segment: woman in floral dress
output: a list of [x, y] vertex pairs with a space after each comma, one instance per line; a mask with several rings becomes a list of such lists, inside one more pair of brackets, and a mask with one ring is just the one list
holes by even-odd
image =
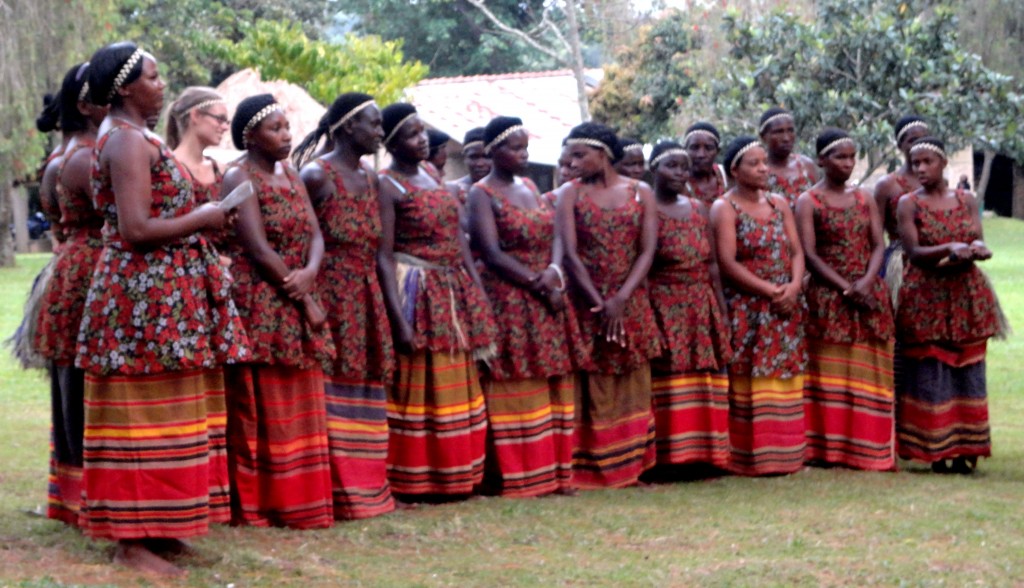
[[658, 465], [705, 464], [726, 470], [730, 457], [728, 418], [728, 380], [726, 370], [731, 354], [726, 311], [714, 245], [709, 225], [707, 207], [697, 199], [685, 196], [690, 164], [688, 152], [676, 142], [661, 142], [651, 152], [650, 167], [654, 177], [654, 192], [658, 207], [658, 247], [649, 276], [651, 302], [664, 346], [662, 355], [652, 361], [652, 379]]
[[988, 339], [1000, 331], [995, 295], [976, 263], [993, 257], [985, 244], [976, 200], [970, 192], [950, 189], [942, 175], [947, 163], [944, 143], [933, 137], [919, 138], [910, 149], [911, 165], [922, 187], [900, 198], [897, 210], [899, 233], [910, 261], [900, 292], [896, 323], [903, 374], [897, 384], [897, 445], [899, 457], [931, 463], [935, 472], [972, 473], [978, 456], [987, 457], [991, 452], [985, 372], [985, 358]]
[[224, 394], [223, 364], [248, 359], [246, 337], [230, 295], [230, 281], [200, 232], [225, 226], [227, 213], [211, 203], [196, 208], [188, 175], [162, 140], [147, 129], [146, 120], [161, 111], [164, 87], [155, 60], [132, 43], [116, 43], [100, 50], [90, 59], [90, 100], [112, 108], [100, 127], [92, 176], [93, 202], [104, 218], [103, 248], [93, 274], [78, 335], [77, 366], [86, 372], [83, 493], [80, 521], [86, 535], [119, 541], [114, 561], [161, 575], [179, 575], [182, 571], [157, 554], [187, 549], [180, 540], [206, 533], [212, 509], [223, 508], [211, 499], [211, 480], [224, 478], [212, 470], [224, 464], [211, 459], [207, 412], [208, 397]]
[[392, 379], [395, 365], [390, 326], [377, 273], [377, 255], [381, 234], [378, 176], [360, 161], [363, 156], [376, 153], [383, 135], [380, 110], [370, 95], [359, 93], [340, 94], [323, 117], [318, 128], [299, 145], [316, 144], [323, 135], [332, 136], [333, 150], [302, 167], [301, 175], [324, 233], [325, 251], [317, 288], [329, 318], [337, 356], [324, 364], [328, 430], [334, 498], [334, 517], [339, 520], [363, 519], [393, 511], [394, 506], [386, 470], [388, 435], [385, 386]]
[[287, 118], [269, 93], [245, 98], [237, 107], [230, 127], [235, 147], [246, 152], [225, 175], [222, 192], [227, 194], [246, 181], [251, 182], [255, 195], [239, 205], [239, 217], [231, 245], [224, 252], [232, 258], [233, 295], [252, 344], [251, 361], [228, 369], [228, 436], [232, 491], [232, 522], [258, 526], [284, 526], [297, 529], [323, 528], [332, 525], [333, 513], [322, 364], [333, 359], [334, 347], [314, 288], [323, 254], [323, 241], [313, 208], [300, 179], [288, 161], [292, 141]]
[[561, 267], [562, 245], [555, 233], [553, 205], [543, 199], [530, 179], [516, 177], [527, 172], [528, 133], [517, 117], [496, 117], [487, 125], [484, 137], [486, 150], [493, 163], [490, 173], [471, 189], [468, 202], [472, 240], [486, 266], [481, 276], [498, 324], [497, 355], [483, 375], [483, 384], [489, 419], [488, 468], [484, 475], [489, 490], [505, 496], [524, 497], [572, 491], [573, 412], [574, 372], [587, 358], [571, 306], [567, 306], [564, 277]]
[[383, 109], [384, 144], [392, 157], [392, 165], [380, 174], [382, 232], [381, 245], [381, 280], [398, 356], [397, 374], [388, 396], [389, 442], [388, 470], [393, 492], [410, 498], [455, 498], [468, 496], [483, 479], [487, 415], [475, 361], [494, 357], [495, 325], [459, 221], [461, 207], [455, 197], [419, 165], [429, 155], [424, 126], [412, 105], [399, 102]]
[[78, 333], [92, 274], [103, 247], [101, 231], [104, 218], [93, 208], [90, 183], [97, 129], [109, 109], [92, 105], [88, 100], [87, 63], [77, 65], [68, 71], [57, 98], [61, 111], [61, 127], [65, 136], [70, 138], [54, 172], [53, 183], [63, 243], [56, 252], [52, 276], [43, 293], [34, 346], [37, 352], [50, 363], [52, 415], [51, 450], [47, 516], [71, 525], [77, 525], [81, 493], [82, 465], [84, 372], [75, 366]]
[[797, 197], [816, 183], [818, 179], [817, 169], [813, 161], [806, 156], [794, 152], [796, 140], [795, 122], [791, 113], [782, 108], [774, 107], [764, 112], [759, 121], [759, 135], [768, 153], [768, 166], [769, 172], [767, 188], [768, 192], [783, 195], [791, 208], [795, 207]]
[[785, 474], [799, 471], [803, 466], [806, 443], [803, 404], [803, 390], [806, 355], [803, 326], [805, 309], [801, 293], [804, 271], [804, 259], [791, 209], [783, 196], [766, 192], [768, 173], [767, 152], [754, 137], [739, 137], [732, 142], [726, 152], [724, 166], [734, 183], [733, 187], [712, 206], [711, 218], [731, 323], [733, 358], [730, 368], [730, 439], [732, 447], [732, 470], [743, 475]]
[[720, 134], [717, 128], [709, 122], [699, 121], [686, 128], [682, 141], [691, 161], [691, 169], [687, 183], [687, 192], [689, 196], [701, 202], [708, 207], [718, 198], [724, 194], [727, 188], [727, 180], [724, 169], [716, 161], [720, 151]]
[[646, 280], [657, 246], [657, 209], [648, 185], [618, 175], [613, 166], [617, 139], [613, 131], [598, 123], [585, 123], [574, 128], [567, 139], [573, 168], [580, 176], [563, 190], [558, 205], [558, 226], [565, 248], [565, 264], [573, 289], [573, 302], [585, 343], [593, 345], [592, 366], [578, 375], [576, 398], [576, 448], [574, 473], [577, 486], [583, 489], [636, 485], [640, 475], [655, 464], [650, 360], [661, 353], [660, 339], [647, 293]]
[[799, 197], [796, 211], [798, 228], [811, 276], [806, 292], [808, 316], [805, 326], [809, 359], [805, 382], [805, 409], [808, 461], [869, 470], [891, 470], [895, 468], [893, 372], [892, 365], [894, 330], [890, 300], [884, 283], [878, 276], [884, 250], [882, 222], [873, 200], [864, 190], [846, 185], [856, 162], [856, 145], [846, 132], [829, 128], [818, 137], [816, 144], [825, 179]]

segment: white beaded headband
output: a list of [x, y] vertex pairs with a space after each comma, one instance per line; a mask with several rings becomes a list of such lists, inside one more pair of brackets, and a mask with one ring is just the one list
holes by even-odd
[[266, 106], [255, 114], [245, 125], [242, 133], [244, 146], [247, 146], [247, 136], [250, 131], [271, 114], [276, 111], [280, 110], [280, 105], [275, 102]]
[[610, 159], [614, 159], [614, 154], [612, 150], [608, 145], [596, 139], [586, 138], [570, 138], [565, 140], [565, 144], [570, 145], [584, 145], [603, 150], [607, 154]]
[[484, 147], [484, 141], [480, 140], [476, 140], [465, 143], [463, 146], [463, 152], [473, 147], [477, 146]]
[[417, 112], [412, 112], [397, 123], [389, 134], [384, 138], [384, 144], [388, 144], [394, 137], [401, 127], [418, 114]]
[[650, 161], [649, 166], [652, 170], [665, 158], [675, 155], [683, 155], [689, 162], [689, 154], [685, 149], [679, 148], [670, 148], [660, 154]]
[[738, 165], [742, 158], [747, 152], [756, 147], [760, 147], [763, 145], [758, 141], [752, 141], [737, 152], [730, 163], [730, 169], [734, 169]]
[[899, 143], [904, 135], [911, 129], [915, 127], [922, 127], [926, 129], [929, 127], [926, 122], [919, 120], [915, 120], [904, 125], [896, 135], [896, 142]]
[[920, 143], [916, 143], [910, 148], [910, 153], [923, 150], [928, 150], [938, 154], [944, 159], [948, 159], [945, 151], [940, 147], [931, 143], [924, 142]]
[[194, 110], [200, 110], [214, 105], [220, 103], [225, 103], [225, 100], [222, 98], [217, 98], [213, 99], [209, 99], [198, 103], [192, 106], [185, 110], [183, 114], [187, 114]]
[[630, 143], [622, 148], [623, 151], [638, 151], [642, 152], [644, 146], [640, 143]]
[[86, 101], [89, 91], [89, 84], [87, 79], [83, 84], [78, 95], [78, 101]]
[[777, 120], [785, 118], [793, 119], [792, 114], [787, 112], [782, 112], [771, 116], [762, 123], [759, 128], [759, 134], [763, 134], [767, 127]]
[[358, 105], [343, 116], [335, 123], [329, 127], [328, 133], [332, 134], [346, 122], [351, 119], [364, 109], [375, 104], [375, 100], [371, 99]]
[[141, 48], [137, 48], [122, 66], [115, 78], [112, 86], [106, 99], [111, 100], [122, 86], [129, 75], [136, 65], [142, 58], [144, 53]]
[[855, 146], [856, 145], [852, 138], [848, 137], [843, 137], [833, 141], [828, 144], [822, 149], [818, 151], [818, 156], [823, 156], [833, 149], [843, 144], [849, 144]]
[[688, 142], [690, 138], [696, 135], [706, 136], [714, 140], [716, 146], [720, 145], [720, 139], [712, 132], [708, 130], [704, 129], [695, 129], [685, 134], [683, 138], [683, 143], [684, 145]]
[[525, 131], [525, 127], [522, 125], [514, 125], [505, 130], [484, 146], [484, 150], [485, 154], [490, 154], [491, 150], [499, 144], [504, 141], [517, 132], [521, 131]]

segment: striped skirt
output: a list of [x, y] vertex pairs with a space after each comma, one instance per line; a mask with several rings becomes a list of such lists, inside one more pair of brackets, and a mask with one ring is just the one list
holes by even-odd
[[885, 471], [895, 469], [894, 432], [894, 408], [892, 344], [869, 342], [847, 345], [808, 340], [809, 360], [805, 381], [805, 415], [807, 442], [806, 459], [859, 469]]
[[223, 395], [224, 379], [221, 370], [192, 370], [141, 376], [85, 376], [85, 414], [81, 516], [79, 520], [87, 536], [117, 540], [148, 538], [185, 538], [206, 534], [210, 520], [211, 482], [223, 478], [223, 474], [212, 470], [218, 462], [212, 461], [207, 410], [209, 396]]
[[325, 390], [334, 512], [335, 520], [351, 520], [369, 518], [393, 511], [395, 507], [387, 477], [388, 428], [387, 421], [387, 404], [385, 388], [381, 383], [353, 381], [325, 376]]
[[723, 372], [700, 371], [680, 374], [654, 373], [652, 377], [652, 393], [656, 432], [657, 465], [680, 465], [702, 463], [725, 469], [730, 465], [728, 376]]
[[579, 375], [576, 384], [574, 474], [575, 485], [582, 489], [612, 488], [629, 486], [637, 483], [641, 474], [656, 464], [655, 425], [651, 400], [651, 373], [648, 365], [625, 374], [615, 375], [584, 373]]
[[549, 494], [558, 490], [572, 488], [572, 470], [574, 403], [574, 377], [570, 376], [508, 381], [485, 381], [484, 390], [487, 406], [489, 428], [485, 477], [488, 488], [505, 497], [529, 497]]
[[960, 367], [953, 367], [935, 358], [915, 358], [904, 356], [902, 360], [902, 373], [896, 393], [897, 401], [896, 424], [897, 446], [899, 457], [928, 463], [960, 456], [991, 456], [991, 446], [986, 389], [985, 361], [981, 361]]
[[410, 355], [398, 354], [398, 371], [394, 385], [390, 388], [387, 408], [389, 432], [388, 473], [393, 493], [406, 495], [469, 495], [483, 479], [487, 421], [486, 407], [475, 364], [467, 352], [439, 353], [421, 350]]
[[320, 368], [306, 369], [266, 364], [243, 364], [225, 367], [229, 406], [228, 425], [229, 468], [232, 486], [232, 521], [236, 524], [259, 526], [280, 526], [298, 529], [325, 528], [333, 524], [330, 472], [323, 378]]
[[758, 377], [730, 374], [730, 401], [729, 423], [732, 457], [730, 471], [740, 475], [752, 476], [793, 473], [802, 470], [806, 448], [803, 389], [805, 383], [803, 374], [790, 379]]
[[82, 488], [84, 408], [84, 371], [70, 366], [50, 366], [49, 371], [51, 382], [51, 399], [52, 417], [48, 488], [47, 517], [74, 526], [78, 525]]

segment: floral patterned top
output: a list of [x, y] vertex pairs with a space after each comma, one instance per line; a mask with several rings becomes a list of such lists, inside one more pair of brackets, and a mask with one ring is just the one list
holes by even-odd
[[[578, 180], [573, 180], [577, 191], [574, 213], [576, 226], [578, 254], [594, 285], [603, 298], [607, 298], [614, 294], [626, 279], [641, 250], [641, 237], [644, 208], [638, 197], [629, 199], [623, 206], [611, 209], [603, 209], [592, 201], [582, 189], [586, 186]], [[590, 311], [591, 303], [582, 296], [574, 296], [574, 305], [584, 340], [593, 346], [593, 372], [608, 374], [624, 374], [642, 367], [661, 354], [662, 346], [645, 282], [641, 282], [626, 302], [623, 319], [627, 338], [626, 347], [606, 341], [603, 331], [603, 316]], [[636, 193], [639, 183], [633, 180], [630, 188]]]
[[717, 300], [709, 270], [712, 251], [707, 235], [708, 225], [706, 218], [697, 209], [693, 198], [689, 217], [679, 219], [658, 212], [658, 248], [649, 276], [651, 304], [664, 345], [663, 354], [652, 362], [652, 368], [663, 373], [686, 373], [705, 370], [718, 371], [725, 368], [732, 356], [729, 340], [729, 327]]
[[791, 208], [795, 208], [797, 198], [804, 192], [810, 189], [815, 183], [814, 179], [807, 173], [803, 166], [800, 166], [800, 175], [795, 179], [791, 180], [769, 169], [768, 186], [767, 192], [780, 194], [785, 197]]
[[[208, 157], [204, 159], [210, 160], [214, 173], [214, 181], [209, 184], [203, 184], [194, 178], [189, 169], [189, 175], [192, 182], [195, 195], [196, 204], [199, 205], [209, 202], [215, 202], [219, 200], [220, 187], [223, 181], [224, 173], [215, 161]], [[205, 231], [204, 236], [219, 250], [225, 248], [227, 241], [231, 236], [231, 230], [228, 228], [212, 231]]]
[[481, 357], [492, 351], [497, 337], [495, 320], [483, 292], [464, 268], [459, 232], [459, 208], [454, 197], [443, 185], [433, 189], [422, 189], [411, 184], [405, 176], [391, 170], [380, 171], [381, 182], [393, 182], [405, 196], [396, 203], [394, 251], [398, 262], [397, 275], [403, 315], [414, 331], [413, 348], [435, 352], [470, 351]]
[[36, 332], [35, 348], [40, 355], [60, 366], [73, 365], [77, 352], [77, 337], [93, 272], [103, 247], [102, 234], [103, 219], [93, 206], [91, 195], [70, 192], [64, 182], [65, 165], [81, 150], [94, 150], [95, 140], [91, 137], [79, 136], [65, 155], [58, 168], [55, 189], [59, 211], [59, 221], [65, 241], [55, 257], [52, 276], [44, 292]]
[[691, 197], [709, 206], [718, 198], [724, 194], [727, 186], [727, 182], [724, 169], [721, 165], [717, 163], [713, 165], [713, 172], [712, 174], [716, 181], [716, 187], [708, 191], [702, 191], [698, 185], [692, 181], [692, 177], [687, 182], [687, 189]]
[[[251, 342], [253, 363], [281, 365], [302, 369], [319, 368], [334, 358], [334, 347], [328, 326], [314, 330], [305, 319], [301, 305], [289, 298], [282, 289], [268, 280], [262, 270], [243, 248], [237, 237], [233, 237], [224, 252], [234, 260], [231, 269], [234, 278], [233, 295]], [[291, 271], [306, 266], [311, 243], [313, 218], [308, 214], [304, 185], [290, 166], [282, 163], [289, 185], [283, 188], [266, 182], [262, 173], [248, 162], [241, 162], [248, 174], [259, 205], [267, 242]]]
[[[807, 337], [815, 340], [847, 344], [867, 341], [884, 342], [891, 341], [895, 335], [890, 297], [884, 281], [876, 276], [870, 289], [878, 309], [866, 309], [851, 302], [812, 271], [806, 294], [809, 314], [806, 326]], [[865, 275], [872, 255], [870, 207], [867, 194], [860, 190], [855, 193], [856, 201], [853, 206], [842, 208], [829, 207], [822, 200], [822, 193], [812, 188], [814, 231], [818, 257], [851, 284]]]
[[906, 177], [897, 171], [887, 176], [897, 183], [899, 190], [890, 197], [883, 212], [884, 216], [883, 220], [890, 242], [895, 242], [899, 240], [897, 210], [899, 199], [904, 195], [914, 190], [915, 188]]
[[[906, 346], [934, 343], [952, 347], [984, 340], [994, 335], [998, 330], [995, 296], [980, 268], [973, 263], [953, 267], [930, 268], [909, 264], [900, 290], [896, 322], [899, 341]], [[959, 189], [955, 194], [959, 205], [946, 211], [930, 208], [916, 192], [909, 195], [915, 207], [914, 219], [920, 246], [933, 246], [951, 242], [971, 243], [981, 237], [975, 228], [973, 215], [967, 201], [968, 195]]]
[[[771, 300], [733, 287], [726, 282], [724, 291], [731, 320], [733, 362], [730, 367], [730, 373], [741, 376], [776, 378], [791, 378], [804, 373], [807, 360], [803, 323], [806, 310], [802, 300], [794, 313], [789, 316], [778, 315], [771, 308]], [[768, 200], [774, 210], [768, 219], [761, 220], [747, 214], [732, 200], [728, 200], [736, 212], [736, 261], [760, 278], [779, 285], [789, 283], [792, 278], [792, 265], [788, 239], [785, 231], [783, 211], [776, 207], [772, 194]]]
[[[491, 376], [498, 380], [544, 378], [568, 374], [588, 365], [589, 353], [581, 336], [573, 308], [569, 304], [560, 312], [553, 312], [545, 302], [527, 290], [509, 282], [486, 267], [481, 276], [484, 287], [492, 304], [498, 325], [497, 358], [491, 363]], [[541, 197], [533, 183], [524, 178], [537, 200], [537, 207], [527, 210], [512, 204], [499, 192], [482, 183], [474, 185], [489, 195], [494, 213], [499, 245], [501, 250], [534, 272], [542, 272], [549, 266], [555, 234], [554, 211]]]
[[[318, 290], [330, 323], [336, 354], [334, 361], [325, 363], [324, 370], [327, 375], [357, 382], [388, 382], [395, 369], [395, 358], [390, 326], [376, 269], [376, 255], [382, 232], [378, 197], [372, 183], [368, 183], [369, 190], [361, 194], [349, 192], [340, 173], [325, 159], [317, 159], [318, 163], [334, 187], [334, 195], [312, 202], [323, 231], [325, 252], [318, 280]], [[363, 169], [370, 177], [371, 170]]]
[[99, 162], [105, 144], [116, 132], [141, 132], [148, 142], [159, 150], [159, 157], [150, 170], [152, 191], [151, 218], [175, 218], [195, 208], [191, 183], [182, 167], [161, 139], [152, 133], [115, 118], [110, 128], [98, 141], [92, 176], [93, 204], [104, 218], [103, 248], [92, 278], [78, 335], [77, 366], [93, 374], [139, 375], [200, 368], [208, 368], [249, 359], [248, 341], [230, 294], [230, 279], [219, 263], [215, 253], [202, 236], [195, 234], [160, 246], [137, 248], [122, 238], [118, 231], [118, 211], [108, 168], [102, 167]]

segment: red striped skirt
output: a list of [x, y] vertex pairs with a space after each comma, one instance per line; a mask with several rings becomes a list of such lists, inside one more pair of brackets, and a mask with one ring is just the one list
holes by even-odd
[[651, 376], [649, 366], [644, 366], [621, 376], [586, 372], [579, 375], [576, 384], [576, 417], [574, 463], [574, 482], [580, 489], [589, 489], [623, 487], [636, 484], [641, 474], [656, 464], [655, 427], [651, 398]]
[[393, 511], [395, 507], [387, 477], [388, 428], [386, 391], [381, 383], [351, 381], [325, 376], [325, 389], [330, 460], [333, 494], [334, 516], [336, 520], [351, 520], [369, 518]]
[[388, 473], [394, 493], [410, 495], [469, 495], [483, 479], [487, 422], [486, 407], [475, 364], [467, 352], [439, 353], [421, 350], [410, 355], [398, 354], [398, 372], [389, 393], [387, 411], [389, 428]]
[[47, 501], [47, 517], [74, 526], [78, 526], [82, 489], [83, 432], [84, 422], [84, 372], [70, 365], [50, 366], [52, 420]]
[[899, 457], [928, 463], [961, 456], [978, 456], [987, 457], [991, 455], [991, 444], [986, 387], [985, 362], [981, 361], [961, 367], [953, 367], [935, 358], [916, 358], [904, 355], [902, 359], [902, 373], [896, 393], [897, 400], [896, 421], [897, 448]]
[[228, 378], [227, 393], [231, 409], [228, 415], [229, 468], [232, 485], [232, 521], [236, 524], [259, 526], [282, 526], [297, 529], [325, 528], [333, 523], [329, 458], [323, 377], [320, 368], [307, 369], [265, 364], [242, 364], [224, 368]]
[[807, 441], [806, 459], [866, 470], [888, 471], [895, 469], [894, 432], [894, 408], [892, 344], [880, 343], [835, 344], [808, 339], [809, 361], [805, 379], [805, 401], [804, 405]]
[[80, 521], [84, 532], [91, 537], [117, 540], [147, 538], [185, 538], [205, 534], [210, 520], [211, 482], [223, 476], [212, 471], [218, 462], [211, 460], [207, 412], [208, 397], [223, 394], [224, 380], [221, 370], [191, 370], [140, 376], [85, 376], [85, 409], [83, 493]]
[[788, 379], [759, 377], [730, 374], [729, 415], [730, 442], [732, 447], [731, 471], [740, 475], [752, 476], [793, 473], [802, 470], [806, 448], [803, 389], [804, 375]]
[[529, 497], [543, 495], [572, 487], [573, 464], [574, 378], [569, 376], [506, 381], [485, 381], [484, 386], [488, 415], [488, 455], [485, 475], [488, 485], [501, 495], [511, 497]]
[[652, 395], [656, 428], [657, 464], [662, 465], [676, 465], [704, 463], [726, 470], [730, 461], [728, 379], [727, 374], [705, 371], [677, 374], [663, 374], [655, 373], [652, 377]]

